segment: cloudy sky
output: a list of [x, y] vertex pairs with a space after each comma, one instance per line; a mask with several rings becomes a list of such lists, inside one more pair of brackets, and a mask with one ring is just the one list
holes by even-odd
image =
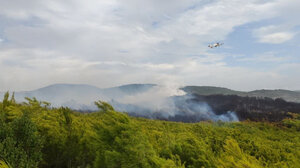
[[[90, 84], [100, 87], [108, 87], [132, 83], [148, 83], [188, 85], [206, 85], [221, 86], [241, 90], [249, 90], [266, 88], [270, 89], [279, 88], [285, 89], [300, 90], [300, 0], [166, 0], [50, 0], [0, 0], [0, 90], [29, 90], [55, 83], [81, 83]], [[207, 48], [208, 44], [217, 41], [225, 42], [222, 47], [213, 49]]]

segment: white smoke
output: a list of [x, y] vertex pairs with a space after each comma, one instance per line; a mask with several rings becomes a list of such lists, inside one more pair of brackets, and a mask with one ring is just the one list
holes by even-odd
[[[164, 111], [170, 114], [167, 115], [174, 115], [173, 104], [168, 99], [169, 97], [174, 96], [180, 96], [185, 94], [185, 92], [179, 89], [175, 86], [154, 86], [153, 88], [145, 92], [139, 93], [135, 95], [131, 95], [125, 96], [119, 99], [114, 99], [118, 102], [122, 104], [127, 104], [134, 105], [136, 106], [144, 109], [148, 109], [153, 112]], [[122, 109], [118, 108], [118, 110], [125, 111], [129, 110], [127, 109]]]
[[115, 108], [118, 111], [126, 112], [133, 115], [156, 119], [162, 119], [180, 121], [195, 122], [203, 120], [222, 121], [238, 121], [238, 118], [234, 112], [227, 112], [220, 115], [216, 115], [209, 105], [204, 102], [199, 102], [189, 101], [193, 98], [191, 95], [187, 95], [183, 90], [179, 89], [181, 87], [174, 85], [159, 85], [161, 86], [156, 86], [146, 92], [144, 92], [134, 95], [125, 96], [118, 99], [118, 97], [110, 102]]

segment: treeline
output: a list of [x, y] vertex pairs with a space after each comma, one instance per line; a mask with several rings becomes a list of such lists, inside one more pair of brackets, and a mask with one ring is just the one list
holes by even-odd
[[222, 114], [228, 111], [234, 111], [237, 115], [240, 120], [263, 121], [268, 121], [273, 122], [280, 121], [286, 118], [291, 117], [290, 113], [300, 113], [300, 103], [288, 102], [280, 98], [275, 99], [264, 97], [265, 98], [259, 97], [243, 97], [235, 95], [210, 95], [206, 96], [194, 94], [190, 100], [196, 102], [205, 102], [210, 105], [210, 106], [216, 114]]
[[59, 108], [51, 108], [49, 103], [27, 98], [27, 102], [19, 104], [15, 102], [14, 98], [7, 93], [0, 105], [0, 167], [23, 168], [32, 168], [36, 167], [49, 168], [117, 168], [121, 167], [136, 168], [151, 167], [164, 168], [198, 168], [205, 167], [209, 168], [228, 167], [242, 168], [247, 167], [251, 168], [268, 167], [300, 167], [300, 161], [300, 117], [296, 114], [291, 114], [294, 118], [275, 123], [253, 122], [244, 122], [228, 123], [218, 122], [180, 123], [129, 117], [127, 114], [117, 112], [109, 104], [99, 101], [95, 103], [100, 108], [98, 112], [82, 114], [63, 107]]

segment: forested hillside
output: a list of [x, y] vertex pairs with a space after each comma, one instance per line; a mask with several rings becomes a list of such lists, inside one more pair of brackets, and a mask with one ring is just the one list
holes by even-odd
[[173, 168], [177, 167], [196, 168], [206, 167], [211, 168], [223, 168], [227, 167], [244, 168], [275, 167], [282, 168], [286, 167], [293, 168], [300, 168], [300, 117], [296, 114], [290, 114], [291, 118], [276, 122], [254, 122], [248, 121], [228, 123], [220, 122], [213, 122], [185, 123], [153, 120], [130, 117], [123, 113], [117, 112], [109, 104], [99, 101], [95, 102], [99, 110], [93, 113], [79, 113], [63, 107], [59, 108], [49, 108], [49, 103], [27, 98], [27, 101], [21, 104], [16, 103], [13, 95], [9, 97], [8, 92], [0, 104], [0, 167], [25, 168], [39, 167], [46, 168], [111, 168], [126, 167], [130, 168], [155, 167]]
[[237, 116], [240, 120], [263, 121], [280, 121], [290, 116], [290, 112], [300, 114], [300, 103], [288, 102], [280, 98], [274, 99], [269, 98], [265, 97], [266, 98], [254, 97], [243, 97], [235, 95], [208, 95], [206, 96], [194, 94], [190, 101], [197, 103], [206, 102], [218, 116], [228, 111], [234, 111]]
[[181, 88], [181, 89], [188, 93], [192, 94], [207, 95], [214, 95], [218, 94], [227, 95], [234, 95], [241, 96], [246, 97], [244, 96], [251, 97], [258, 97], [262, 98], [266, 97], [274, 99], [279, 98], [283, 99], [290, 102], [296, 102], [300, 103], [300, 92], [296, 91], [285, 90], [281, 89], [269, 90], [264, 89], [251, 91], [248, 92], [244, 91], [237, 91], [225, 88], [220, 87], [206, 86], [188, 86]]

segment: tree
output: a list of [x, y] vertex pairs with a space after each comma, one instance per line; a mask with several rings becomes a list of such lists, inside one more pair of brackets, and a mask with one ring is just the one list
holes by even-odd
[[[166, 160], [158, 156], [154, 150], [151, 144], [146, 137], [139, 128], [127, 115], [119, 113], [112, 111], [110, 111], [101, 116], [103, 122], [99, 125], [95, 125], [97, 135], [96, 140], [98, 149], [94, 165], [95, 168], [112, 168], [117, 167], [128, 168], [132, 168], [173, 167], [177, 167], [176, 163], [171, 160]], [[180, 161], [177, 163], [180, 164]]]
[[29, 118], [25, 113], [22, 117], [18, 118], [11, 122], [7, 123], [0, 121], [1, 130], [0, 133], [0, 158], [2, 158], [9, 163], [13, 167], [17, 167], [32, 168], [37, 167], [39, 163], [42, 159], [42, 155], [41, 151], [43, 144], [43, 142], [39, 134], [35, 125]]
[[225, 142], [224, 148], [224, 152], [221, 156], [220, 163], [219, 167], [222, 168], [232, 167], [233, 168], [262, 168], [262, 167], [255, 158], [243, 152], [240, 148], [238, 142], [233, 139], [227, 139]]
[[98, 100], [100, 101], [96, 101], [95, 104], [99, 109], [101, 112], [115, 111], [114, 110], [114, 109], [109, 103], [102, 101]]

